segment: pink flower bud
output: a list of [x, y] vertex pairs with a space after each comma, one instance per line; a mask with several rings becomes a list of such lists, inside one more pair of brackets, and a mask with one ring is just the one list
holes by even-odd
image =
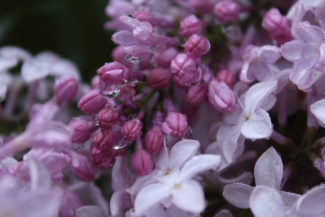
[[186, 115], [180, 114], [182, 113], [173, 112], [169, 112], [166, 118], [161, 127], [162, 131], [166, 134], [170, 134], [171, 135], [179, 138], [183, 138], [185, 135], [187, 131], [187, 125], [188, 127], [187, 119]]
[[103, 128], [110, 128], [112, 124], [116, 123], [118, 121], [119, 117], [119, 111], [116, 109], [112, 107], [108, 107], [101, 110], [98, 115], [98, 121], [99, 125]]
[[68, 190], [65, 190], [61, 198], [60, 211], [59, 216], [62, 217], [74, 217], [76, 209], [77, 209], [83, 205], [78, 195]]
[[142, 10], [140, 11], [136, 11], [132, 13], [134, 14], [132, 14], [134, 18], [138, 20], [143, 22], [145, 21], [149, 23], [153, 26], [156, 24], [156, 21], [154, 17], [151, 13], [147, 11]]
[[213, 6], [210, 0], [189, 0], [189, 5], [193, 8], [199, 12], [204, 14], [210, 12], [212, 10]]
[[238, 15], [240, 11], [240, 7], [232, 0], [224, 0], [222, 1], [217, 3], [214, 8], [214, 12], [218, 19], [220, 23], [227, 23], [232, 22], [238, 19]]
[[125, 139], [129, 141], [136, 140], [139, 135], [141, 135], [142, 123], [140, 120], [135, 118], [136, 119], [133, 119], [124, 123], [121, 131], [122, 135]]
[[153, 70], [147, 75], [146, 81], [149, 87], [156, 89], [162, 89], [166, 87], [168, 85], [170, 76], [168, 71], [165, 70], [161, 68], [157, 68]]
[[93, 146], [100, 150], [106, 150], [110, 149], [115, 145], [115, 141], [116, 135], [114, 131], [110, 130], [99, 131], [94, 137], [93, 142]]
[[198, 85], [190, 87], [187, 91], [185, 100], [192, 106], [197, 106], [204, 102], [206, 94], [207, 91], [205, 86], [201, 84], [202, 85]]
[[166, 67], [170, 66], [171, 61], [175, 58], [178, 52], [177, 52], [176, 48], [172, 47], [170, 47], [163, 50], [159, 53], [156, 54], [155, 58], [156, 62], [159, 66]]
[[133, 65], [132, 62], [127, 59], [126, 56], [127, 55], [125, 51], [124, 46], [120, 46], [122, 45], [118, 46], [112, 51], [112, 58], [116, 61], [122, 64], [128, 68], [131, 69]]
[[193, 34], [195, 35], [190, 36], [186, 42], [185, 45], [185, 51], [186, 53], [191, 55], [196, 58], [199, 58], [205, 54], [209, 52], [210, 48], [210, 42], [204, 37], [199, 35]]
[[200, 81], [202, 75], [202, 71], [199, 66], [197, 68], [196, 60], [187, 54], [181, 53], [175, 57], [171, 63], [170, 68], [170, 70], [173, 75], [173, 79], [176, 84], [181, 87], [187, 87]]
[[72, 76], [63, 76], [55, 80], [54, 87], [54, 94], [57, 99], [61, 102], [66, 102], [70, 101], [76, 96], [78, 89], [78, 84], [76, 78]]
[[215, 109], [222, 112], [226, 111], [230, 111], [233, 107], [235, 103], [235, 96], [232, 90], [232, 89], [229, 88], [227, 84], [223, 82], [219, 82], [215, 80], [212, 80], [209, 85], [208, 92], [208, 98], [209, 102], [212, 106]]
[[78, 104], [78, 108], [82, 110], [84, 113], [89, 114], [93, 114], [99, 112], [105, 105], [107, 101], [101, 94], [99, 90], [91, 90], [79, 100]]
[[148, 174], [152, 171], [153, 167], [153, 162], [152, 158], [150, 154], [144, 150], [139, 150], [132, 154], [131, 159], [131, 163], [132, 167], [138, 176], [143, 176]]
[[100, 77], [97, 75], [93, 77], [91, 81], [91, 88], [94, 89], [100, 89]]
[[224, 70], [222, 70], [218, 72], [216, 76], [217, 81], [222, 82], [224, 82], [230, 87], [234, 84], [235, 80], [233, 75], [230, 71]]
[[188, 37], [194, 34], [200, 34], [202, 30], [202, 24], [200, 20], [194, 15], [190, 15], [188, 16], [182, 20], [180, 24], [179, 35], [183, 37]]
[[72, 159], [71, 164], [71, 170], [76, 176], [82, 180], [87, 181], [91, 181], [94, 177], [96, 172], [95, 171], [87, 157], [83, 155], [74, 152], [70, 154]]
[[292, 38], [290, 31], [290, 27], [288, 21], [288, 19], [281, 14], [277, 8], [271, 8], [265, 15], [263, 19], [262, 25], [265, 30], [267, 30], [270, 35], [277, 41], [282, 44], [291, 40]]
[[90, 150], [91, 158], [91, 160], [94, 165], [99, 168], [106, 168], [112, 163], [114, 159], [114, 155], [113, 154], [112, 149], [102, 150], [98, 149], [94, 146], [92, 146]]
[[150, 153], [154, 154], [158, 153], [161, 149], [163, 144], [163, 140], [164, 136], [160, 128], [161, 127], [155, 126], [146, 133], [144, 140], [144, 146], [146, 150]]
[[97, 72], [102, 80], [108, 84], [114, 84], [119, 85], [123, 83], [128, 77], [128, 69], [123, 65], [118, 62], [115, 61], [110, 63], [105, 63], [105, 65], [98, 69]]
[[90, 138], [92, 133], [94, 129], [91, 122], [86, 121], [88, 120], [78, 119], [74, 119], [69, 123], [69, 127], [73, 129], [73, 133], [72, 140], [73, 143], [81, 143], [85, 142]]

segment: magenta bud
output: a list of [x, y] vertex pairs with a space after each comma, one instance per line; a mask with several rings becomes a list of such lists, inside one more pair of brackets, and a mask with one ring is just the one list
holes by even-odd
[[191, 36], [190, 36], [186, 42], [185, 45], [185, 51], [186, 53], [191, 55], [196, 58], [199, 58], [205, 54], [209, 52], [210, 48], [210, 43], [205, 37], [195, 34]]
[[101, 95], [99, 90], [91, 90], [79, 100], [78, 104], [78, 108], [79, 108], [85, 113], [90, 115], [98, 112], [105, 106], [106, 102], [107, 102], [105, 98]]
[[135, 118], [131, 120], [124, 123], [121, 131], [122, 135], [125, 139], [129, 141], [136, 140], [138, 136], [140, 136], [141, 135], [142, 123], [139, 119]]
[[160, 68], [155, 68], [157, 69], [152, 70], [148, 75], [146, 79], [148, 86], [154, 89], [160, 89], [164, 88], [168, 85], [170, 77], [169, 72], [164, 69]]
[[230, 71], [226, 70], [222, 70], [218, 72], [216, 76], [217, 81], [221, 82], [225, 82], [229, 87], [232, 87], [233, 83], [234, 85], [235, 80], [233, 75]]
[[199, 12], [204, 14], [210, 12], [212, 10], [213, 6], [210, 0], [189, 0], [189, 5], [193, 8]]
[[115, 61], [110, 63], [105, 63], [105, 65], [98, 69], [97, 72], [102, 80], [108, 84], [112, 84], [119, 85], [123, 83], [128, 77], [128, 70], [125, 66], [118, 62]]
[[291, 40], [292, 38], [290, 31], [290, 28], [288, 20], [285, 16], [283, 16], [277, 8], [272, 8], [267, 12], [263, 18], [262, 27], [277, 41], [282, 44]]
[[208, 92], [208, 100], [211, 106], [215, 109], [222, 112], [229, 111], [232, 109], [235, 103], [235, 97], [234, 93], [230, 87], [224, 82], [220, 82], [215, 80], [212, 80], [209, 85]]
[[107, 128], [111, 127], [111, 125], [116, 123], [119, 119], [119, 111], [116, 109], [112, 107], [108, 107], [101, 110], [98, 115], [98, 121], [99, 125], [103, 128]]
[[76, 176], [82, 180], [87, 181], [91, 181], [95, 177], [95, 173], [96, 173], [90, 162], [86, 156], [76, 153], [72, 153], [74, 154], [71, 154], [72, 161], [71, 162], [71, 170]]
[[139, 150], [132, 154], [131, 159], [131, 163], [132, 167], [138, 176], [143, 176], [148, 174], [152, 171], [153, 167], [153, 162], [152, 158], [150, 154], [144, 150]]
[[154, 17], [151, 13], [147, 11], [142, 10], [140, 11], [136, 11], [132, 13], [134, 14], [132, 14], [134, 18], [140, 21], [145, 22], [143, 21], [150, 23], [153, 27], [156, 23], [156, 21]]
[[115, 47], [114, 50], [112, 52], [112, 58], [116, 61], [122, 64], [128, 68], [132, 68], [132, 62], [127, 59], [126, 56], [127, 55], [125, 51], [124, 46], [120, 46], [122, 45]]
[[155, 126], [146, 133], [144, 140], [144, 146], [146, 150], [150, 153], [155, 154], [157, 153], [161, 150], [163, 143], [164, 136], [160, 128], [161, 127]]
[[114, 155], [113, 154], [112, 149], [102, 150], [98, 149], [94, 146], [91, 146], [90, 152], [91, 156], [91, 160], [94, 165], [99, 168], [106, 168], [112, 163], [114, 159]]
[[162, 131], [166, 134], [169, 134], [178, 138], [183, 138], [185, 135], [187, 131], [187, 125], [188, 127], [187, 119], [186, 115], [180, 113], [174, 112], [169, 112], [166, 118], [161, 127]]
[[76, 96], [78, 89], [78, 84], [76, 78], [72, 76], [63, 76], [55, 80], [54, 87], [54, 94], [57, 99], [61, 102], [67, 102], [72, 100]]
[[114, 131], [110, 130], [103, 130], [98, 132], [97, 132], [95, 136], [94, 137], [93, 142], [93, 146], [100, 150], [107, 150], [112, 148], [115, 144], [116, 135]]
[[171, 61], [175, 58], [178, 53], [175, 47], [170, 47], [163, 50], [159, 53], [156, 54], [155, 58], [156, 62], [159, 66], [166, 67], [170, 66]]
[[82, 119], [72, 119], [74, 120], [70, 121], [69, 126], [73, 131], [72, 142], [75, 143], [81, 143], [85, 142], [89, 139], [90, 139], [92, 133], [94, 129], [94, 128], [92, 125], [92, 123]]
[[217, 3], [214, 8], [214, 12], [220, 23], [223, 23], [221, 24], [232, 22], [237, 20], [240, 11], [240, 7], [232, 0], [224, 0]]
[[206, 94], [207, 91], [205, 86], [201, 84], [200, 85], [196, 85], [189, 88], [187, 91], [185, 100], [192, 106], [197, 106], [204, 102]]
[[180, 24], [179, 35], [183, 37], [188, 37], [194, 34], [201, 34], [202, 28], [202, 24], [200, 20], [194, 15], [190, 15], [188, 16], [182, 20]]
[[170, 66], [170, 70], [173, 75], [173, 79], [176, 84], [181, 87], [187, 87], [192, 85], [200, 81], [202, 75], [202, 71], [199, 66], [197, 68], [196, 60], [190, 56], [184, 53], [180, 53], [173, 59]]

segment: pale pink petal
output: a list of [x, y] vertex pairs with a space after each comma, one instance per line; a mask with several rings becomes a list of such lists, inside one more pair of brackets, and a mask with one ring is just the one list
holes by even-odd
[[323, 127], [325, 127], [325, 98], [320, 100], [319, 100], [313, 103], [310, 107], [311, 112], [315, 117], [320, 125]]
[[171, 162], [174, 169], [179, 169], [183, 166], [185, 162], [196, 154], [200, 146], [200, 143], [196, 140], [192, 140], [184, 139], [174, 145], [170, 151], [170, 157], [169, 161], [173, 161]]
[[261, 104], [273, 93], [274, 93], [277, 87], [277, 82], [275, 81], [264, 81], [266, 82], [261, 82], [254, 85], [248, 89], [246, 93], [245, 98], [244, 104], [246, 112], [251, 113], [253, 113], [259, 106]]
[[296, 33], [298, 38], [303, 41], [311, 43], [315, 43], [322, 44], [325, 39], [324, 35], [324, 31], [322, 29], [307, 22], [299, 22], [296, 28]]
[[122, 30], [124, 31], [120, 31], [114, 34], [113, 33], [112, 40], [112, 41], [116, 43], [116, 44], [125, 45], [127, 46], [135, 44], [136, 42], [133, 36], [133, 34], [132, 32], [127, 30]]
[[218, 167], [220, 163], [220, 155], [204, 154], [200, 155], [198, 155], [193, 157], [185, 163], [184, 167], [181, 170], [181, 178], [182, 180], [186, 180], [191, 178], [200, 173], [202, 173], [208, 170], [218, 168]]
[[213, 217], [233, 217], [233, 216], [229, 210], [223, 210], [219, 212]]
[[124, 214], [124, 209], [131, 205], [130, 197], [127, 192], [123, 191], [117, 191], [119, 192], [114, 192], [112, 196], [111, 195], [110, 206], [110, 212], [112, 215], [113, 216], [120, 216]]
[[277, 191], [272, 188], [271, 188], [264, 186], [257, 186], [253, 191], [250, 197], [249, 204], [252, 211], [255, 217], [285, 217], [285, 210], [283, 201], [280, 195]]
[[273, 147], [271, 147], [260, 156], [257, 161], [255, 165], [254, 172], [255, 181], [256, 185], [263, 185], [277, 189], [280, 189], [280, 187], [283, 175], [283, 164], [281, 158]]
[[37, 161], [32, 158], [30, 159], [29, 160], [29, 164], [30, 180], [31, 190], [44, 189], [49, 189], [51, 186], [51, 180], [50, 175], [48, 171], [44, 165]]
[[104, 198], [99, 188], [93, 183], [92, 182], [89, 186], [89, 191], [91, 196], [93, 200], [96, 204], [105, 214], [108, 214], [108, 204], [106, 200]]
[[318, 59], [320, 54], [319, 51], [316, 46], [300, 41], [296, 40], [285, 43], [281, 48], [281, 53], [284, 58], [289, 61], [294, 62], [301, 60], [299, 59], [304, 59], [313, 58]]
[[247, 121], [245, 121], [241, 128], [241, 132], [244, 137], [248, 139], [254, 140], [259, 139], [266, 139], [270, 137], [272, 133], [272, 130], [273, 126], [269, 115], [266, 111], [262, 109], [258, 109], [251, 115]]
[[77, 209], [76, 212], [75, 216], [78, 217], [108, 217], [105, 214], [99, 207], [95, 206], [84, 206]]
[[197, 181], [191, 180], [190, 181], [184, 182], [179, 185], [181, 186], [175, 186], [175, 187], [172, 192], [172, 200], [174, 205], [186, 211], [195, 213], [199, 213], [203, 211], [205, 207], [205, 201], [204, 192], [202, 187]]
[[134, 202], [134, 207], [136, 215], [140, 215], [153, 206], [157, 204], [163, 200], [169, 197], [171, 193], [169, 186], [162, 184], [150, 184], [143, 188], [137, 195]]
[[284, 204], [286, 208], [291, 208], [293, 205], [301, 195], [289, 192], [281, 191], [279, 191], [280, 194], [283, 200]]
[[307, 216], [311, 216], [316, 217], [325, 215], [325, 208], [324, 204], [325, 198], [325, 185], [322, 185], [315, 187], [310, 190], [298, 199], [295, 205], [296, 211]]
[[239, 208], [243, 208], [244, 209], [249, 208], [249, 199], [251, 192], [254, 188], [248, 185], [241, 183], [234, 183], [232, 184], [226, 185], [223, 190], [223, 195], [226, 200], [231, 204]]

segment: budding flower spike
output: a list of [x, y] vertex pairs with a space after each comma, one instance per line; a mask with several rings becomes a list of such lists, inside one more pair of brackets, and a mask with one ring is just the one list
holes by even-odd
[[[89, 6], [89, 15], [95, 8], [108, 16], [107, 22], [99, 24], [97, 19], [73, 19], [74, 13], [59, 22], [60, 29], [70, 29], [70, 24], [84, 27], [83, 36], [94, 49], [89, 49], [82, 39], [70, 44], [76, 33], [64, 38], [55, 31], [48, 34], [55, 36], [48, 43], [57, 42], [44, 48], [38, 37], [46, 35], [44, 27], [36, 37], [22, 37], [19, 43], [24, 47], [34, 47], [32, 51], [57, 47], [60, 55], [45, 50], [35, 54], [13, 45], [0, 47], [0, 216], [31, 217], [231, 217], [325, 217], [325, 57], [325, 0], [256, 1], [250, 0], [110, 0], [104, 9], [94, 1]], [[10, 35], [14, 40], [17, 28], [12, 28], [12, 22], [5, 23], [0, 39], [4, 44]], [[100, 36], [96, 28], [105, 28], [111, 36], [108, 46], [97, 46], [105, 36]], [[42, 11], [55, 7], [59, 13], [66, 3], [56, 5], [44, 0]], [[30, 5], [30, 14], [37, 17], [34, 5]], [[12, 20], [9, 13], [3, 13], [5, 20]], [[14, 19], [17, 26], [22, 27], [20, 19]], [[24, 42], [36, 38], [37, 44]], [[99, 49], [107, 49], [106, 56]], [[20, 17], [21, 10], [14, 13]], [[76, 64], [67, 59], [76, 60]]]

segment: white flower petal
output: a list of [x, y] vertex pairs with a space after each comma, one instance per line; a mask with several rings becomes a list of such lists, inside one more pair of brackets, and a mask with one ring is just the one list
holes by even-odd
[[325, 98], [320, 100], [319, 100], [313, 103], [310, 107], [311, 112], [315, 117], [320, 125], [323, 127], [325, 127]]
[[280, 187], [283, 175], [283, 164], [281, 158], [273, 147], [271, 147], [260, 156], [255, 165], [254, 172], [255, 181], [256, 185], [263, 185], [277, 189], [280, 189]]
[[195, 213], [199, 213], [203, 211], [205, 207], [205, 199], [203, 189], [201, 185], [196, 181], [192, 180], [189, 181], [185, 182], [184, 182], [177, 186], [176, 185], [177, 189], [173, 189], [172, 196], [172, 200], [175, 206], [176, 206], [186, 211]]
[[252, 211], [255, 217], [285, 217], [285, 210], [283, 201], [280, 195], [277, 191], [272, 188], [271, 188], [264, 186], [257, 186], [253, 191], [250, 197], [249, 204]]
[[306, 59], [313, 58], [317, 60], [318, 59], [320, 54], [319, 51], [316, 46], [301, 41], [295, 40], [288, 42], [281, 46], [281, 53], [283, 57], [287, 60], [291, 62], [296, 62], [302, 59]]
[[245, 107], [245, 111], [249, 114], [253, 113], [263, 102], [263, 101], [267, 100], [270, 95], [276, 91], [277, 85], [277, 81], [264, 81], [266, 82], [261, 82], [254, 85], [247, 90], [245, 97], [244, 105]]
[[223, 190], [223, 195], [226, 200], [231, 204], [239, 208], [244, 208], [242, 209], [249, 208], [249, 199], [251, 192], [253, 189], [253, 187], [242, 183], [235, 183], [227, 185], [226, 185]]
[[258, 139], [266, 139], [270, 137], [272, 133], [273, 126], [269, 115], [265, 110], [259, 109], [258, 108], [249, 118], [249, 120], [245, 121], [241, 128], [241, 132], [242, 134], [245, 138], [253, 140]]
[[40, 188], [47, 189], [49, 189], [51, 185], [51, 178], [49, 173], [44, 165], [37, 161], [32, 158], [29, 160], [29, 164], [30, 180], [31, 190], [36, 190]]
[[172, 148], [170, 152], [170, 157], [169, 162], [170, 160], [173, 165], [172, 165], [174, 169], [179, 169], [183, 166], [185, 162], [196, 154], [200, 146], [199, 142], [196, 140], [191, 140], [185, 139], [175, 144]]
[[107, 217], [103, 211], [98, 207], [96, 206], [85, 206], [78, 208], [76, 211], [76, 212], [75, 216], [78, 217]]
[[202, 173], [210, 169], [216, 169], [219, 165], [221, 160], [219, 155], [205, 154], [201, 154], [203, 155], [198, 155], [191, 158], [190, 160], [186, 162], [184, 166], [181, 170], [181, 175], [180, 175], [182, 180], [186, 180], [191, 178], [200, 173]]
[[307, 216], [313, 217], [324, 216], [325, 214], [325, 208], [324, 204], [325, 198], [325, 185], [320, 185], [310, 190], [298, 199], [295, 205], [296, 211]]
[[161, 184], [150, 184], [143, 188], [138, 194], [135, 199], [134, 206], [135, 211], [136, 215], [140, 215], [153, 206], [157, 204], [163, 200], [169, 197], [171, 193], [171, 189], [167, 185]]

